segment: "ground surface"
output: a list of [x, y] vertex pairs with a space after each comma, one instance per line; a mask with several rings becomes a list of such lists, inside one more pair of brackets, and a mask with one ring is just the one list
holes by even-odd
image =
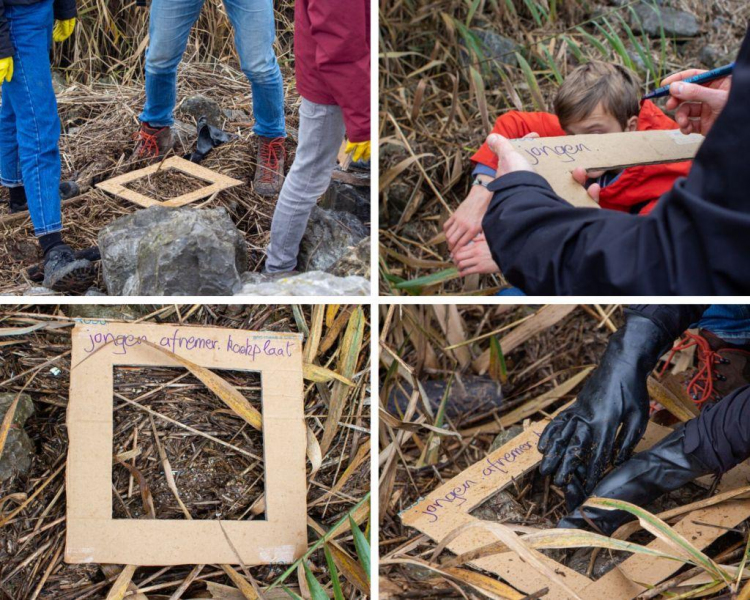
[[[588, 57], [633, 65], [643, 81], [644, 92], [665, 75], [687, 68], [711, 68], [729, 63], [736, 54], [750, 18], [750, 4], [741, 0], [666, 0], [657, 4], [686, 11], [696, 16], [700, 34], [692, 38], [630, 37], [624, 22], [630, 22], [632, 9], [640, 0], [568, 1], [513, 0], [508, 2], [443, 0], [427, 3], [386, 0], [381, 2], [380, 95], [380, 290], [387, 294], [421, 293], [426, 294], [487, 293], [507, 285], [501, 276], [459, 278], [453, 270], [442, 234], [442, 224], [468, 194], [471, 180], [469, 158], [487, 136], [487, 126], [508, 110], [549, 111], [559, 80]], [[503, 35], [511, 44], [493, 53], [482, 47], [478, 35]], [[520, 64], [514, 53], [518, 52], [529, 65]]]

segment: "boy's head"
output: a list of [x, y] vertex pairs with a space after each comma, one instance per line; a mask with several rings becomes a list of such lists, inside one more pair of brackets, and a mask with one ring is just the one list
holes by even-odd
[[569, 134], [612, 133], [636, 130], [640, 108], [640, 85], [636, 74], [622, 66], [599, 61], [592, 61], [574, 69], [560, 87], [554, 102], [554, 109], [562, 128]]

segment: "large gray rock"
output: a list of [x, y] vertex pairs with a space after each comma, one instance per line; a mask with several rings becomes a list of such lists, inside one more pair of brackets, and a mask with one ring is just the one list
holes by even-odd
[[242, 285], [235, 288], [235, 296], [255, 295], [262, 296], [310, 296], [315, 295], [338, 296], [362, 296], [370, 294], [370, 280], [357, 276], [339, 277], [320, 271], [312, 271], [286, 277], [274, 278], [267, 275], [256, 273], [245, 273], [242, 277]]
[[336, 261], [333, 266], [329, 268], [327, 272], [340, 277], [356, 275], [370, 279], [371, 265], [370, 259], [371, 255], [370, 236], [364, 238], [354, 246], [350, 247], [344, 255]]
[[700, 27], [694, 14], [668, 7], [655, 7], [640, 3], [634, 10], [638, 17], [633, 19], [633, 29], [637, 32], [644, 31], [651, 37], [661, 37], [660, 25], [664, 30], [666, 37], [694, 37], [700, 34]]
[[320, 199], [319, 206], [326, 209], [331, 209], [339, 211], [344, 211], [354, 215], [361, 221], [366, 222], [370, 220], [370, 212], [371, 200], [370, 187], [364, 186], [353, 185], [341, 181], [333, 180], [330, 185], [324, 196]]
[[312, 212], [304, 235], [300, 245], [297, 267], [299, 271], [308, 271], [317, 270], [326, 271], [348, 252], [350, 247], [358, 243], [369, 234], [367, 227], [358, 219], [349, 213], [341, 211], [326, 210], [316, 206]]
[[225, 209], [170, 208], [155, 206], [118, 219], [100, 231], [98, 238], [101, 257], [103, 279], [110, 295], [231, 295], [233, 288], [240, 283], [240, 274], [247, 270], [247, 251], [243, 237], [237, 229]]
[[190, 116], [197, 122], [202, 116], [206, 117], [209, 124], [217, 127], [221, 127], [223, 119], [223, 111], [217, 102], [202, 95], [195, 95], [184, 100], [180, 107], [180, 112]]
[[[29, 473], [34, 453], [34, 445], [23, 427], [26, 421], [34, 412], [32, 400], [27, 394], [21, 394], [19, 402], [12, 422], [14, 426], [10, 429], [0, 460], [0, 483], [7, 481], [14, 475]], [[17, 394], [13, 393], [1, 393], [0, 398], [0, 423], [2, 422]]]

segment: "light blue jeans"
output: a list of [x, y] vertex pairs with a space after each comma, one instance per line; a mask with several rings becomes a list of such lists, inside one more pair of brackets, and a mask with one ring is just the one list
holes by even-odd
[[[256, 135], [273, 138], [285, 137], [284, 98], [282, 76], [273, 48], [275, 37], [275, 24], [272, 0], [224, 0], [227, 15], [235, 30], [235, 43], [241, 67], [251, 84]], [[171, 126], [174, 121], [173, 113], [177, 94], [177, 69], [186, 48], [190, 32], [200, 15], [204, 0], [152, 0], [150, 11], [149, 44], [146, 55], [146, 103], [139, 119], [155, 127]]]
[[52, 41], [53, 15], [53, 0], [43, 0], [29, 5], [6, 5], [4, 11], [9, 24], [10, 38], [14, 48], [14, 73], [11, 81], [2, 83], [2, 104], [0, 108], [0, 183], [7, 187], [25, 187], [29, 210], [36, 237], [62, 230], [59, 188], [61, 165], [59, 148], [60, 124], [52, 81], [49, 54]]

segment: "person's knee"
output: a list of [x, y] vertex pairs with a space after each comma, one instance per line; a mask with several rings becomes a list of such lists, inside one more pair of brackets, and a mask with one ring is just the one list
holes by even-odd
[[156, 75], [169, 74], [176, 71], [181, 59], [183, 52], [182, 46], [177, 43], [172, 43], [168, 40], [162, 40], [158, 38], [151, 41], [147, 50], [145, 66], [147, 73]]
[[280, 70], [274, 54], [271, 51], [270, 55], [263, 56], [263, 53], [241, 58], [241, 66], [242, 70], [251, 82], [255, 84], [261, 84], [277, 83], [281, 84], [282, 80]]

